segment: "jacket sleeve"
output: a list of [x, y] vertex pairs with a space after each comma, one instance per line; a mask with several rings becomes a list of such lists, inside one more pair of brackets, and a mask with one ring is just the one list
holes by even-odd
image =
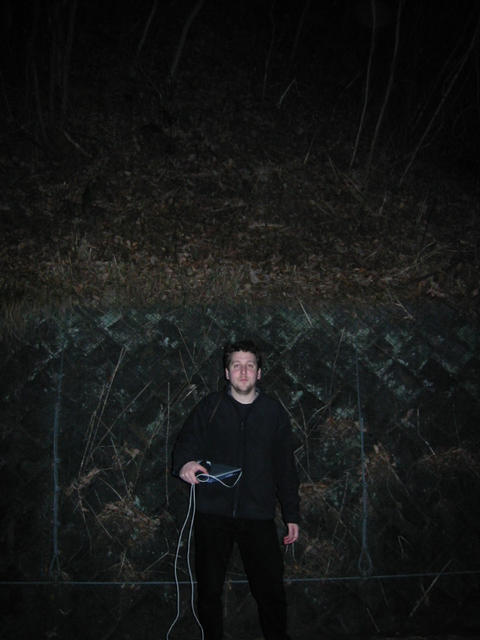
[[277, 491], [282, 513], [283, 520], [287, 523], [299, 523], [300, 517], [299, 482], [294, 456], [293, 441], [293, 435], [288, 417], [285, 412], [281, 419], [276, 441], [276, 451], [275, 460], [277, 480]]
[[204, 443], [205, 427], [208, 423], [209, 419], [209, 408], [212, 402], [214, 394], [210, 394], [196, 405], [187, 418], [177, 437], [172, 454], [172, 475], [178, 476], [181, 468], [187, 462], [194, 460], [201, 460], [205, 455], [204, 450], [205, 448]]

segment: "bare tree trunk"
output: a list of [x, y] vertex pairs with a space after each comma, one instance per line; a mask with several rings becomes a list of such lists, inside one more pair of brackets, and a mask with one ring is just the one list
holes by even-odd
[[26, 47], [25, 80], [26, 111], [34, 112], [38, 138], [45, 146], [51, 144], [53, 131], [64, 127], [68, 110], [71, 63], [75, 32], [78, 0], [54, 0], [46, 4], [37, 0], [33, 0], [31, 11], [31, 24]]
[[434, 123], [451, 92], [459, 76], [470, 56], [474, 48], [480, 33], [480, 19], [479, 19], [476, 26], [468, 47], [455, 72], [452, 76], [448, 85], [444, 91], [441, 99], [433, 115], [419, 140], [399, 181], [399, 185], [402, 185], [403, 181], [410, 170], [425, 140], [430, 132]]
[[462, 33], [459, 37], [456, 44], [445, 61], [434, 82], [430, 86], [430, 95], [424, 99], [424, 103], [420, 105], [414, 117], [411, 121], [410, 127], [413, 131], [420, 124], [427, 110], [431, 98], [439, 88], [441, 85], [445, 84], [445, 78], [448, 74], [448, 70], [456, 56], [458, 55], [464, 41], [465, 33]]
[[262, 94], [262, 101], [265, 99], [268, 74], [269, 69], [274, 46], [275, 42], [275, 32], [276, 32], [274, 16], [273, 14], [276, 2], [276, 0], [272, 0], [272, 2], [269, 13], [270, 20], [272, 27], [270, 44], [268, 52], [266, 57], [264, 70], [264, 74]]
[[54, 126], [56, 113], [56, 100], [57, 88], [59, 85], [59, 79], [58, 75], [59, 67], [59, 24], [60, 20], [59, 15], [59, 7], [57, 1], [53, 6], [49, 20], [50, 34], [50, 52], [49, 75], [48, 110], [48, 119], [50, 126]]
[[175, 78], [177, 70], [181, 55], [182, 55], [186, 39], [187, 36], [193, 22], [201, 8], [204, 3], [204, 0], [197, 0], [197, 1], [192, 10], [188, 16], [183, 28], [170, 69], [169, 77], [171, 82], [173, 82]]
[[38, 0], [33, 0], [32, 9], [32, 22], [29, 36], [26, 41], [25, 62], [25, 76], [24, 80], [25, 84], [25, 99], [24, 108], [26, 112], [31, 108], [32, 95], [34, 100], [36, 103], [36, 97], [35, 78], [36, 70], [34, 73], [35, 65], [35, 50], [38, 32], [39, 16], [39, 4]]
[[34, 93], [35, 104], [37, 113], [38, 125], [40, 132], [41, 141], [44, 145], [48, 145], [48, 140], [47, 129], [45, 124], [42, 101], [41, 93], [36, 64], [33, 59], [31, 62], [31, 69]]
[[371, 0], [372, 23], [371, 30], [371, 36], [369, 56], [367, 67], [365, 86], [364, 102], [354, 147], [350, 164], [350, 168], [352, 168], [357, 155], [360, 138], [362, 133], [369, 99], [369, 95], [372, 63], [375, 48], [376, 28], [376, 0]]
[[136, 53], [135, 58], [135, 63], [137, 63], [142, 49], [144, 45], [153, 19], [158, 7], [158, 0], [154, 0], [152, 6], [150, 13], [147, 20], [143, 31], [142, 36], [138, 44]]
[[392, 88], [396, 65], [399, 46], [401, 15], [403, 8], [404, 0], [399, 0], [398, 5], [396, 20], [395, 42], [390, 69], [389, 77], [382, 106], [380, 112], [376, 125], [370, 148], [369, 154], [366, 167], [366, 179], [367, 181], [370, 172], [373, 156], [379, 133], [390, 97]]
[[295, 36], [294, 41], [290, 55], [288, 67], [288, 72], [290, 72], [296, 55], [300, 38], [304, 26], [305, 20], [312, 0], [306, 0], [298, 23]]
[[76, 13], [77, 10], [78, 0], [71, 0], [68, 24], [68, 29], [63, 58], [63, 67], [61, 113], [61, 125], [63, 126], [65, 121], [67, 110], [69, 87], [69, 77], [71, 56], [74, 38]]

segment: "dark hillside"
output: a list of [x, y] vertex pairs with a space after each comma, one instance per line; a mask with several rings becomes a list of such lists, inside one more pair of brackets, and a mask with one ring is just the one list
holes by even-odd
[[474, 62], [478, 52], [478, 4], [465, 2], [453, 17], [448, 3], [401, 3], [399, 16], [388, 3], [378, 3], [379, 25], [372, 31], [365, 3], [305, 3], [303, 8], [287, 2], [233, 4], [208, 2], [113, 4], [73, 3], [71, 10], [56, 2], [49, 13], [22, 3], [5, 3], [12, 25], [3, 44], [8, 64], [4, 72], [1, 171], [2, 247], [1, 252], [4, 313], [13, 317], [26, 308], [78, 304], [150, 304], [160, 300], [260, 298], [289, 300], [348, 299], [391, 301], [407, 298], [447, 299], [462, 308], [475, 309], [478, 291], [478, 83]]

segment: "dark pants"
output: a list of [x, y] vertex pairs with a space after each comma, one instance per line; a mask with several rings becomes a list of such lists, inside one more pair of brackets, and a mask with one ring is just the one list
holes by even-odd
[[205, 640], [220, 640], [223, 636], [222, 594], [227, 566], [235, 541], [238, 545], [239, 549], [252, 594], [256, 601], [262, 630], [266, 640], [288, 640], [286, 629], [286, 601], [283, 580], [283, 560], [279, 544], [275, 523], [272, 521], [237, 519], [204, 514], [197, 512], [195, 518], [195, 550], [196, 572], [198, 584], [198, 615], [205, 633]]

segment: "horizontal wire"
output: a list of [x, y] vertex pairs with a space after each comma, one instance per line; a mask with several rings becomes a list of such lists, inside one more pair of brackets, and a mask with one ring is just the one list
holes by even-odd
[[[405, 579], [423, 577], [447, 577], [467, 575], [480, 575], [480, 569], [444, 572], [428, 572], [397, 574], [385, 574], [366, 576], [313, 577], [295, 578], [289, 578], [287, 575], [284, 579], [286, 584], [293, 583], [330, 582]], [[175, 580], [163, 581], [69, 581], [39, 580], [37, 581], [0, 581], [0, 586], [102, 586], [176, 586]], [[248, 579], [226, 579], [227, 584], [248, 584]], [[177, 581], [181, 585], [191, 585], [190, 580]]]

